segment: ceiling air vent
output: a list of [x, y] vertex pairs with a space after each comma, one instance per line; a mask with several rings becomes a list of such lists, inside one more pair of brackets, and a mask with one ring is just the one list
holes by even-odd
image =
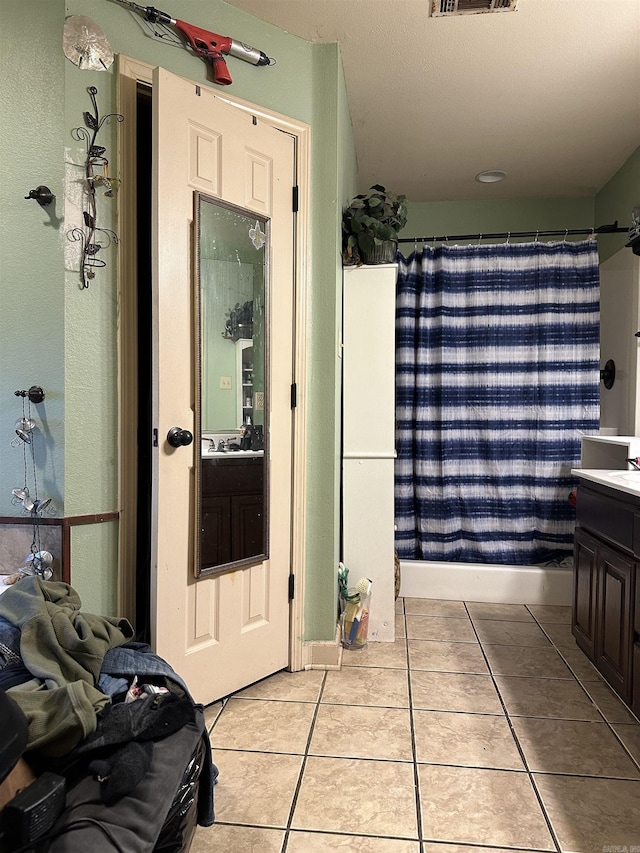
[[431, 10], [433, 16], [449, 16], [465, 14], [471, 14], [497, 12], [515, 11], [518, 0], [433, 0]]

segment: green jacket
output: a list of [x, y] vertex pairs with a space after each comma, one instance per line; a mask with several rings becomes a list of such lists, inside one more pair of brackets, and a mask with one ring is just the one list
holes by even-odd
[[60, 756], [65, 754], [96, 729], [97, 716], [110, 701], [96, 686], [105, 653], [110, 649], [123, 644], [133, 636], [133, 629], [127, 620], [80, 613], [81, 601], [75, 590], [66, 583], [42, 581], [39, 577], [31, 576], [20, 580], [0, 596], [0, 615], [20, 630], [20, 652], [24, 664], [33, 676], [32, 680], [10, 689], [9, 693], [26, 715], [29, 722], [28, 750], [39, 750], [43, 755]]

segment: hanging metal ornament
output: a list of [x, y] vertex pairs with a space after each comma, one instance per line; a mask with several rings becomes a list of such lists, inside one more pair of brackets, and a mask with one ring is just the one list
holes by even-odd
[[15, 431], [18, 438], [14, 438], [11, 442], [11, 447], [19, 447], [23, 443], [28, 445], [31, 444], [32, 440], [31, 434], [21, 429], [16, 429]]
[[113, 64], [114, 55], [110, 45], [102, 29], [90, 18], [83, 16], [73, 16], [66, 19], [63, 31], [63, 52], [69, 60], [83, 70], [105, 71]]
[[32, 567], [33, 573], [41, 577], [45, 580], [50, 580], [53, 575], [52, 565], [53, 563], [53, 556], [49, 551], [41, 550], [42, 551], [33, 552], [27, 556], [25, 561], [27, 570]]
[[12, 503], [16, 504], [17, 503], [22, 502], [29, 497], [29, 491], [25, 484], [25, 487], [21, 488], [16, 488], [12, 489]]
[[[53, 577], [53, 555], [48, 551], [42, 549], [40, 541], [40, 517], [45, 509], [51, 505], [51, 498], [38, 498], [37, 470], [35, 459], [35, 451], [32, 434], [36, 427], [36, 422], [31, 416], [31, 395], [26, 392], [16, 392], [16, 396], [22, 396], [22, 416], [15, 421], [15, 431], [18, 437], [10, 443], [14, 446], [22, 445], [23, 453], [24, 483], [23, 487], [14, 487], [11, 492], [13, 504], [22, 504], [23, 511], [31, 516], [33, 532], [30, 553], [25, 560], [25, 564], [12, 575], [9, 583], [13, 583], [26, 575], [36, 575], [46, 581]], [[32, 479], [33, 495], [29, 490], [28, 479]], [[28, 395], [28, 411], [26, 407], [26, 399]]]
[[16, 420], [15, 425], [16, 431], [21, 430], [30, 433], [35, 429], [36, 423], [32, 418], [24, 416]]

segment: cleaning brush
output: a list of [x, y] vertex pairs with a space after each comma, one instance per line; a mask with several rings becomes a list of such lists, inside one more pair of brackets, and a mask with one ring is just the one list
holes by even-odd
[[361, 600], [363, 600], [370, 596], [372, 587], [372, 581], [366, 577], [362, 577], [356, 585], [356, 589], [360, 594]]

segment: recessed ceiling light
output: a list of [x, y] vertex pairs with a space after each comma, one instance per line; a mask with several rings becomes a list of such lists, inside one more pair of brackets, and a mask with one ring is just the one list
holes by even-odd
[[478, 173], [475, 177], [476, 181], [484, 183], [492, 183], [501, 181], [507, 177], [507, 173], [502, 170], [488, 170]]

